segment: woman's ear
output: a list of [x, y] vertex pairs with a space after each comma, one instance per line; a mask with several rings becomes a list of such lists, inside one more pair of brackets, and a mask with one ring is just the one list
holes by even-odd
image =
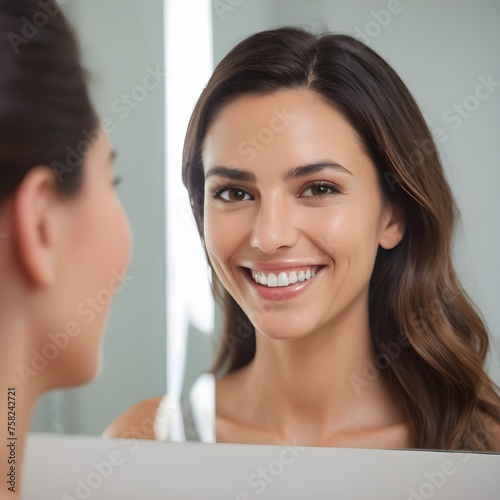
[[391, 249], [398, 245], [405, 233], [406, 223], [406, 218], [402, 208], [393, 203], [384, 200], [384, 204], [382, 218], [382, 224], [379, 242], [380, 246], [385, 249]]
[[48, 286], [54, 281], [56, 272], [56, 259], [57, 229], [58, 217], [56, 211], [61, 208], [56, 191], [56, 179], [51, 169], [46, 166], [36, 166], [29, 171], [13, 195], [12, 214], [12, 230], [16, 252], [21, 266], [32, 283], [39, 286]]

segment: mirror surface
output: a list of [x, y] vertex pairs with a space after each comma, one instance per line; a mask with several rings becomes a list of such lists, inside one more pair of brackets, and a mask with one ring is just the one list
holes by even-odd
[[[500, 16], [500, 3], [486, 0], [471, 3], [464, 0], [449, 2], [394, 0], [348, 2], [344, 0], [222, 0], [212, 2], [211, 17], [214, 63], [218, 63], [233, 46], [250, 34], [276, 26], [295, 25], [350, 34], [365, 42], [391, 64], [412, 92], [432, 130], [443, 130], [438, 146], [446, 173], [461, 212], [461, 221], [456, 238], [454, 257], [458, 272], [467, 292], [481, 311], [492, 337], [492, 352], [487, 372], [500, 385], [500, 364], [497, 352], [500, 341], [500, 310], [497, 303], [500, 292], [500, 235], [498, 228], [500, 205], [497, 188], [500, 182], [500, 149], [498, 139], [500, 128], [500, 46], [497, 23]], [[91, 74], [91, 89], [98, 112], [115, 126], [110, 138], [118, 154], [115, 169], [124, 182], [118, 190], [130, 218], [135, 240], [134, 256], [128, 272], [129, 283], [115, 299], [104, 344], [104, 368], [99, 378], [87, 387], [46, 395], [40, 402], [32, 430], [41, 431], [99, 435], [110, 421], [130, 406], [143, 399], [164, 394], [166, 390], [167, 270], [165, 263], [165, 118], [163, 24], [163, 4], [162, 0], [125, 1], [72, 0], [64, 8], [80, 37], [85, 63]], [[187, 341], [188, 348], [184, 386], [188, 387], [210, 365], [213, 354], [212, 340], [192, 326]], [[456, 109], [471, 106], [470, 98], [482, 78], [493, 82], [489, 96], [463, 113]], [[158, 79], [159, 86], [143, 94], [137, 88], [149, 73]], [[168, 165], [169, 169], [180, 169], [180, 165]]]

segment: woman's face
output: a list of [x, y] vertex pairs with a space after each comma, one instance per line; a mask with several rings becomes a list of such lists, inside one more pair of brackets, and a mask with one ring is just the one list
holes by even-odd
[[[65, 236], [57, 271], [57, 281], [53, 287], [52, 295], [46, 300], [54, 304], [43, 324], [50, 326], [52, 333], [59, 338], [59, 355], [49, 363], [54, 366], [52, 384], [59, 386], [69, 386], [87, 382], [95, 376], [100, 366], [100, 346], [108, 310], [114, 294], [126, 288], [127, 283], [122, 280], [131, 254], [131, 232], [127, 218], [115, 191], [113, 167], [113, 153], [107, 136], [102, 132], [99, 140], [95, 141], [84, 159], [84, 177], [83, 186], [77, 194], [61, 201], [61, 213], [64, 218], [64, 230]], [[42, 349], [48, 345], [48, 339], [44, 337]]]
[[202, 157], [205, 175], [204, 237], [209, 258], [221, 282], [250, 318], [257, 329], [270, 338], [297, 339], [319, 330], [327, 331], [349, 313], [366, 314], [368, 307], [368, 288], [378, 247], [391, 248], [399, 242], [403, 233], [402, 223], [394, 224], [395, 211], [382, 197], [374, 164], [365, 153], [355, 131], [340, 114], [309, 90], [281, 90], [264, 96], [243, 96], [224, 107], [210, 126], [203, 146]]

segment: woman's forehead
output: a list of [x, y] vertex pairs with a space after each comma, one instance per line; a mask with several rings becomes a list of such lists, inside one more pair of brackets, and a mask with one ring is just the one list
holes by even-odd
[[357, 164], [361, 160], [368, 160], [360, 140], [356, 132], [339, 112], [314, 93], [306, 89], [294, 89], [277, 91], [266, 95], [244, 95], [227, 104], [217, 115], [208, 130], [203, 144], [202, 155], [205, 172], [214, 167], [222, 165], [253, 169], [260, 165], [288, 168], [313, 162], [328, 160], [342, 165]]

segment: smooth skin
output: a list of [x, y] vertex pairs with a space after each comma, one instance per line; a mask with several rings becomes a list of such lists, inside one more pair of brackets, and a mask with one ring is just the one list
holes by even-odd
[[[375, 167], [365, 152], [355, 131], [338, 112], [311, 91], [294, 89], [275, 92], [264, 96], [242, 96], [224, 107], [215, 118], [206, 135], [202, 157], [206, 176], [204, 238], [210, 261], [222, 283], [252, 320], [256, 328], [257, 355], [249, 365], [218, 380], [216, 387], [216, 442], [376, 448], [411, 448], [412, 441], [406, 417], [396, 395], [391, 393], [382, 370], [357, 391], [352, 376], [363, 376], [367, 364], [375, 365], [368, 318], [368, 288], [378, 247], [392, 249], [401, 241], [405, 229], [404, 214], [383, 198]], [[280, 298], [281, 288], [274, 289], [278, 295], [270, 300], [249, 277], [249, 270], [287, 272], [313, 265], [321, 266], [320, 272], [293, 298]], [[155, 439], [153, 433], [139, 431], [141, 423], [155, 416], [159, 398], [141, 402], [117, 418], [107, 429], [105, 435]]]
[[[99, 371], [101, 358], [101, 342], [109, 305], [102, 306], [92, 319], [80, 311], [79, 306], [105, 289], [111, 290], [110, 281], [124, 274], [130, 258], [132, 241], [129, 223], [114, 188], [113, 155], [108, 138], [104, 134], [92, 146], [84, 160], [84, 181], [81, 190], [73, 196], [61, 196], [56, 189], [58, 181], [51, 168], [41, 165], [31, 169], [15, 192], [0, 204], [0, 233], [4, 235], [0, 244], [0, 375], [3, 401], [1, 405], [0, 421], [7, 426], [7, 388], [16, 387], [16, 414], [15, 433], [18, 438], [16, 447], [17, 495], [21, 484], [20, 471], [23, 457], [24, 441], [29, 429], [33, 408], [39, 396], [46, 391], [83, 384], [93, 379]], [[6, 478], [8, 449], [3, 445], [0, 455], [2, 477]], [[56, 347], [52, 336], [60, 334], [61, 348]], [[8, 498], [16, 498], [15, 494], [9, 493]]]

